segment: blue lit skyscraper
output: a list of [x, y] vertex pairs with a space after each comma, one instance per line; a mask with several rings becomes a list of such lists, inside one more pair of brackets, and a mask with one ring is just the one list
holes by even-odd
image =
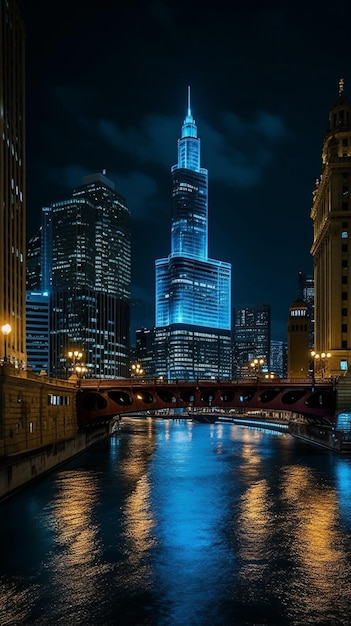
[[155, 361], [157, 375], [170, 379], [231, 378], [230, 348], [231, 344], [231, 264], [208, 258], [208, 171], [200, 166], [200, 140], [197, 135], [197, 127], [190, 108], [190, 88], [188, 87], [187, 111], [178, 145], [178, 163], [171, 168], [172, 192], [171, 236], [171, 251], [169, 257], [156, 260], [155, 266], [156, 286]]

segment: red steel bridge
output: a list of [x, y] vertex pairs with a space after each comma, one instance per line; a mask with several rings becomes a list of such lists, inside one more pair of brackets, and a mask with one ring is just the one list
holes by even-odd
[[317, 380], [307, 379], [278, 380], [252, 379], [229, 381], [198, 380], [193, 382], [153, 380], [141, 380], [135, 378], [114, 380], [102, 379], [80, 379], [77, 394], [77, 411], [78, 425], [82, 427], [106, 422], [117, 416], [135, 412], [156, 411], [163, 409], [225, 409], [260, 410], [265, 412], [282, 411], [303, 416], [313, 423], [325, 425], [331, 427], [335, 423], [338, 406], [338, 391], [339, 381], [332, 379]]

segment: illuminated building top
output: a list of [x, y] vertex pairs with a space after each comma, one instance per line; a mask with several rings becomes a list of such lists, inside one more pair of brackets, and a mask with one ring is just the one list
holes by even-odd
[[190, 107], [190, 87], [187, 89], [187, 111], [178, 141], [178, 163], [171, 168], [172, 190], [171, 251], [169, 258], [156, 260], [156, 327], [167, 326], [179, 323], [226, 330], [231, 328], [230, 295], [231, 265], [226, 262], [208, 259], [208, 171], [200, 166], [200, 140], [197, 135], [197, 127]]
[[189, 169], [195, 171], [200, 171], [200, 140], [197, 136], [197, 127], [191, 112], [190, 99], [190, 87], [188, 87], [187, 112], [182, 128], [181, 137], [178, 141], [178, 165], [174, 167]]
[[191, 112], [190, 101], [190, 87], [188, 87], [187, 100], [187, 113], [181, 131], [181, 136], [178, 140], [178, 163], [171, 168], [172, 184], [172, 215], [171, 238], [171, 256], [178, 256], [207, 261], [208, 257], [208, 170], [200, 167], [200, 140], [197, 135], [197, 127]]

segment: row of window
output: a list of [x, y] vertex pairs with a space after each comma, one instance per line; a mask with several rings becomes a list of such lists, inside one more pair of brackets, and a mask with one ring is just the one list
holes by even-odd
[[70, 403], [70, 398], [69, 396], [65, 396], [50, 394], [48, 394], [48, 405], [53, 405], [57, 406], [62, 405], [69, 405]]

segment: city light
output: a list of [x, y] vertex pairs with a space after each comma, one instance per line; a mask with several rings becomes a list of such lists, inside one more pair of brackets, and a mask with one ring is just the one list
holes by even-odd
[[74, 376], [83, 377], [83, 375], [87, 370], [87, 369], [81, 362], [82, 356], [83, 358], [83, 353], [79, 350], [72, 350], [67, 353], [68, 357], [71, 361], [71, 366], [72, 372], [71, 376]]
[[76, 365], [75, 367], [75, 371], [78, 376], [78, 378], [83, 378], [85, 373], [87, 372], [87, 367], [83, 365]]
[[263, 364], [264, 366], [265, 361], [263, 358], [255, 358], [250, 364], [250, 366], [254, 372], [257, 377], [261, 372]]
[[324, 378], [325, 374], [328, 369], [328, 361], [332, 356], [330, 352], [320, 351], [322, 352], [317, 352], [313, 349], [310, 354], [313, 359], [313, 372], [314, 376], [317, 375], [317, 377]]
[[142, 364], [137, 363], [133, 363], [132, 365], [131, 363], [131, 376], [141, 376], [144, 374], [144, 370], [141, 365]]
[[75, 361], [80, 359], [83, 355], [83, 353], [77, 350], [73, 351], [69, 351], [67, 356], [73, 360], [73, 363], [75, 363]]
[[10, 324], [7, 323], [2, 326], [2, 332], [4, 336], [4, 362], [7, 362], [7, 338], [9, 334], [10, 334], [12, 329]]

